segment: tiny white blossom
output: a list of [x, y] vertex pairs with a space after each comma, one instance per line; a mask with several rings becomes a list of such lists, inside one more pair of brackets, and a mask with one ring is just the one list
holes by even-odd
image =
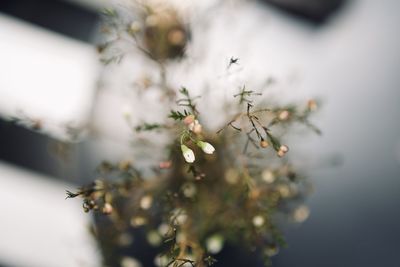
[[209, 154], [213, 154], [213, 153], [215, 150], [215, 148], [209, 143], [208, 142], [198, 141], [197, 144], [203, 151], [204, 153]]
[[195, 160], [195, 156], [193, 151], [185, 145], [182, 144], [181, 147], [182, 153], [184, 157], [186, 162], [191, 163], [193, 163]]

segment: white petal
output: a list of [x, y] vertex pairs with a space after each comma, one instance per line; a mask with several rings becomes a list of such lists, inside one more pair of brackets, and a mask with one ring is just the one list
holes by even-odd
[[195, 158], [194, 152], [189, 148], [185, 145], [181, 145], [181, 149], [186, 162], [190, 163], [194, 162]]
[[211, 144], [208, 143], [207, 142], [203, 148], [203, 151], [207, 154], [214, 154], [212, 153], [216, 150], [215, 149]]

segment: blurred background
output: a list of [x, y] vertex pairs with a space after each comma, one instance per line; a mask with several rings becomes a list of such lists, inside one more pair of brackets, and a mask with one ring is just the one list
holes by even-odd
[[[314, 121], [323, 131], [323, 136], [296, 137], [291, 148], [294, 158], [303, 158], [316, 192], [306, 201], [312, 212], [307, 222], [286, 229], [286, 238], [289, 246], [273, 258], [273, 266], [399, 266], [400, 212], [400, 74], [400, 36], [398, 31], [400, 2], [396, 0], [301, 0], [219, 1], [208, 0], [201, 3], [189, 2], [193, 10], [207, 10], [207, 28], [193, 26], [193, 40], [203, 40], [194, 51], [208, 51], [195, 70], [205, 78], [212, 74], [216, 59], [223, 61], [233, 56], [240, 58], [240, 64], [245, 66], [244, 79], [274, 75], [286, 90], [282, 97], [308, 99], [316, 96], [323, 100], [323, 107]], [[100, 252], [87, 230], [91, 218], [84, 214], [78, 201], [64, 201], [65, 192], [92, 180], [95, 167], [102, 160], [121, 160], [129, 155], [128, 130], [120, 113], [126, 94], [116, 90], [103, 90], [102, 78], [110, 73], [99, 62], [95, 46], [101, 38], [99, 11], [111, 3], [97, 0], [1, 0], [0, 6], [0, 266], [100, 266]], [[189, 87], [199, 81], [196, 73], [183, 78]], [[91, 134], [76, 138], [90, 126]]]

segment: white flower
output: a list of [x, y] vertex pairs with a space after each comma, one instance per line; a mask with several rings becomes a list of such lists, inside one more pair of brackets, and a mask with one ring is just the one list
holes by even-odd
[[181, 147], [182, 153], [184, 157], [186, 162], [191, 163], [193, 163], [195, 160], [195, 156], [193, 151], [185, 145], [182, 144]]
[[290, 115], [289, 111], [285, 110], [283, 110], [283, 111], [279, 113], [278, 118], [283, 121], [288, 119]]
[[209, 143], [208, 142], [198, 141], [197, 144], [203, 151], [204, 153], [209, 154], [213, 154], [213, 153], [215, 150], [215, 148]]

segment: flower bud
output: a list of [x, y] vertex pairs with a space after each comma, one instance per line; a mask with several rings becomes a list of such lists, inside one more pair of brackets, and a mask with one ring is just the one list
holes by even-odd
[[284, 157], [286, 153], [281, 150], [280, 149], [277, 153], [278, 157]]
[[209, 143], [208, 142], [198, 141], [197, 144], [203, 151], [204, 153], [209, 154], [213, 154], [213, 153], [215, 150], [215, 148]]
[[290, 115], [289, 111], [285, 110], [284, 110], [280, 112], [278, 116], [279, 120], [283, 121], [288, 119]]
[[172, 165], [172, 161], [163, 161], [159, 163], [159, 168], [162, 169], [169, 169]]
[[113, 210], [113, 208], [111, 204], [109, 203], [105, 203], [104, 208], [103, 206], [102, 212], [105, 214], [111, 214]]
[[198, 120], [195, 120], [189, 124], [188, 127], [189, 130], [197, 134], [200, 134], [202, 131], [202, 126], [199, 122]]
[[263, 139], [260, 141], [260, 146], [263, 148], [267, 148], [269, 145], [268, 141], [267, 141]]
[[202, 131], [202, 125], [200, 124], [195, 124], [193, 128], [193, 132], [196, 134], [200, 134]]
[[182, 144], [181, 146], [181, 150], [184, 157], [185, 161], [189, 163], [193, 163], [195, 160], [195, 156], [193, 151], [185, 145]]
[[288, 146], [284, 145], [281, 145], [279, 149], [280, 150], [284, 152], [285, 153], [287, 153], [289, 150]]
[[283, 157], [289, 150], [288, 146], [284, 145], [281, 145], [277, 153], [279, 157]]
[[317, 102], [314, 100], [312, 99], [308, 101], [307, 106], [310, 111], [315, 111], [318, 107]]
[[194, 123], [195, 119], [195, 116], [191, 114], [191, 115], [186, 116], [183, 120], [183, 121], [185, 125], [189, 125], [193, 123]]

